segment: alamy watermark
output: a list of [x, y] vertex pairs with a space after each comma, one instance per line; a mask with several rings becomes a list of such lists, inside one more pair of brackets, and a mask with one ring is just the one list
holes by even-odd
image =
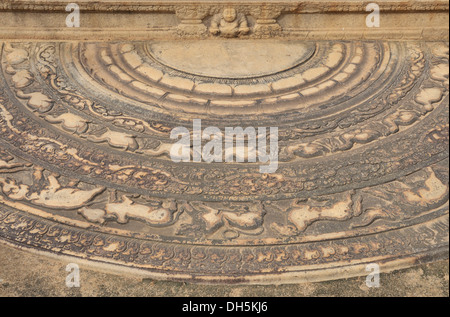
[[375, 28], [373, 27], [379, 28], [380, 26], [380, 8], [378, 4], [374, 3], [369, 3], [366, 7], [366, 11], [371, 13], [367, 15], [366, 20], [366, 26], [370, 28]]
[[[278, 168], [278, 127], [270, 127], [268, 136], [268, 131], [266, 127], [248, 127], [244, 129], [241, 127], [226, 127], [223, 131], [216, 127], [207, 127], [202, 130], [201, 119], [194, 119], [192, 134], [186, 127], [177, 127], [172, 130], [170, 135], [171, 139], [179, 139], [176, 143], [172, 145], [170, 152], [170, 156], [173, 162], [203, 162], [207, 163], [218, 162], [225, 162], [229, 163], [234, 162], [240, 163], [244, 162], [255, 163], [258, 161], [266, 164], [260, 166], [260, 173], [274, 173]], [[202, 141], [207, 141], [204, 145]]]
[[78, 4], [74, 3], [70, 3], [65, 7], [66, 12], [71, 12], [66, 18], [66, 26], [72, 28], [72, 27], [76, 27], [76, 28], [80, 27], [80, 8]]
[[366, 280], [366, 286], [370, 288], [376, 288], [380, 287], [380, 268], [378, 264], [374, 263], [369, 263], [371, 264], [366, 265], [366, 272], [371, 272], [367, 275]]
[[74, 263], [69, 263], [66, 267], [66, 272], [70, 272], [69, 273], [66, 277], [66, 286], [69, 288], [79, 288], [80, 286], [80, 269], [78, 265]]

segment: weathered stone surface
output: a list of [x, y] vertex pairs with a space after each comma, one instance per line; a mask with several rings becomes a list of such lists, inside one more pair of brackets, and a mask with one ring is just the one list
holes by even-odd
[[[22, 248], [94, 261], [101, 265], [140, 273], [153, 278], [213, 283], [273, 283], [318, 280], [366, 274], [365, 265], [374, 261], [387, 269], [406, 267], [415, 263], [448, 257], [448, 84], [448, 41], [356, 40], [346, 41], [325, 37], [315, 40], [299, 41], [294, 29], [288, 32], [281, 21], [284, 14], [314, 10], [310, 3], [300, 9], [293, 3], [261, 9], [257, 4], [236, 5], [235, 10], [201, 1], [201, 11], [169, 1], [160, 7], [140, 6], [148, 12], [175, 12], [185, 26], [171, 30], [186, 39], [163, 41], [154, 36], [144, 41], [66, 41], [0, 40], [0, 240]], [[170, 157], [172, 129], [185, 126], [192, 134], [193, 119], [201, 119], [204, 127], [277, 127], [279, 132], [279, 169], [273, 174], [260, 174], [259, 163], [174, 163]], [[341, 7], [358, 13], [355, 2], [351, 1]], [[437, 0], [438, 11], [446, 6]], [[203, 39], [193, 43], [192, 36]]]

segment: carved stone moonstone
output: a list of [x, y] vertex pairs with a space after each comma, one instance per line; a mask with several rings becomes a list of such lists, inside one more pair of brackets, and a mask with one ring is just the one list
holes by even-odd
[[222, 12], [213, 16], [209, 30], [211, 34], [215, 35], [219, 35], [226, 38], [230, 38], [237, 37], [240, 35], [244, 35], [249, 33], [250, 31], [246, 17], [241, 13], [237, 13], [235, 9], [228, 7], [230, 8], [225, 8]]
[[[246, 33], [256, 23], [274, 26], [276, 17], [261, 9], [256, 20], [247, 18], [253, 11], [244, 7], [235, 9], [207, 10], [184, 26], [206, 25], [210, 33], [202, 39], [103, 41], [0, 41], [0, 240], [24, 249], [71, 257], [99, 266], [128, 271], [152, 278], [209, 283], [288, 283], [366, 275], [366, 264], [378, 263], [383, 271], [448, 257], [449, 42], [432, 41], [300, 39], [279, 37], [270, 39], [230, 38]], [[172, 129], [182, 126], [192, 131], [193, 119], [202, 119], [202, 127], [278, 127], [279, 165], [276, 173], [260, 174], [260, 163], [219, 163], [173, 162], [170, 157]], [[183, 8], [171, 8], [181, 16]]]

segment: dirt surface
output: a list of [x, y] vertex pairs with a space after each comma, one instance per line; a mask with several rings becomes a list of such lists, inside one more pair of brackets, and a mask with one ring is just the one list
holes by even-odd
[[66, 267], [68, 262], [58, 260], [18, 250], [8, 246], [0, 245], [0, 297], [7, 297], [25, 296], [29, 297], [54, 296], [75, 297], [84, 296], [106, 297], [123, 296], [132, 297], [136, 296], [157, 297], [290, 297], [317, 296], [344, 296], [348, 297], [359, 296], [427, 296], [449, 297], [449, 261], [441, 261], [412, 268], [380, 275], [380, 288], [367, 288], [364, 277], [324, 282], [287, 285], [259, 286], [201, 285], [138, 279], [128, 276], [105, 273], [80, 265], [80, 288], [68, 288], [65, 282], [67, 274]]

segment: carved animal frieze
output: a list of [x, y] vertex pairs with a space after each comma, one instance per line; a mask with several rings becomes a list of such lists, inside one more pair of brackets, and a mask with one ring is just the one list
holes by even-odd
[[152, 226], [166, 226], [172, 224], [183, 210], [174, 200], [170, 200], [149, 204], [141, 204], [137, 203], [127, 196], [123, 196], [121, 202], [110, 202], [105, 205], [104, 209], [84, 208], [80, 209], [80, 213], [88, 220], [92, 222], [97, 222], [102, 224], [108, 220], [114, 220], [121, 224], [125, 224], [132, 220], [140, 221]]
[[[104, 191], [105, 187], [98, 187], [91, 190], [82, 190], [74, 186], [62, 187], [56, 175], [49, 175], [43, 188], [39, 189], [34, 189], [29, 185], [18, 183], [13, 179], [0, 177], [0, 184], [2, 187], [2, 192], [9, 198], [13, 200], [28, 201], [33, 204], [44, 207], [62, 209], [74, 209], [79, 208], [85, 205], [89, 202], [96, 196]], [[37, 170], [34, 174], [35, 178], [35, 186], [43, 177], [43, 173]]]

